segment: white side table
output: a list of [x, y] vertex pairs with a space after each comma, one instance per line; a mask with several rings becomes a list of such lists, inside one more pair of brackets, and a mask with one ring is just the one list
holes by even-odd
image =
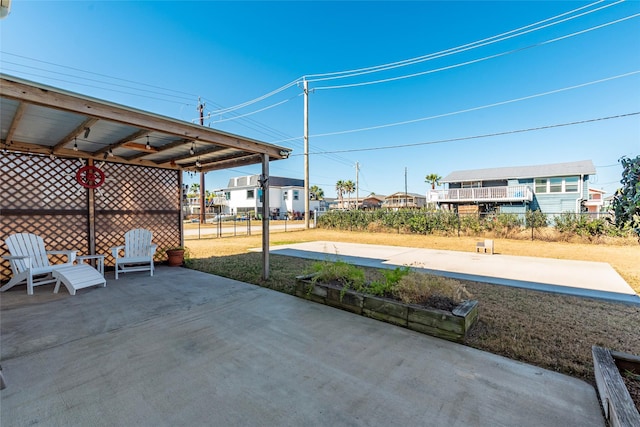
[[95, 260], [95, 267], [102, 276], [104, 276], [104, 263], [105, 255], [84, 255], [80, 256], [76, 256], [76, 260], [77, 260], [79, 265], [85, 261], [89, 261], [89, 264], [93, 264], [92, 260]]

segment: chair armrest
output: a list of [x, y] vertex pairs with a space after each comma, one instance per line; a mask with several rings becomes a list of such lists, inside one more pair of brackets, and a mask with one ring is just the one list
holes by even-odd
[[57, 255], [66, 255], [68, 259], [68, 262], [72, 263], [75, 261], [78, 250], [50, 250], [45, 252], [48, 254]]
[[125, 248], [124, 244], [123, 246], [112, 247], [110, 248], [112, 253], [113, 258], [118, 258], [119, 256], [119, 251], [125, 249]]
[[3, 259], [9, 260], [13, 260], [26, 259], [30, 258], [30, 256], [23, 255], [21, 256], [2, 256]]
[[154, 256], [158, 246], [157, 244], [151, 244], [150, 247], [150, 256]]
[[15, 256], [2, 256], [2, 258], [7, 260], [10, 261], [11, 267], [12, 269], [17, 268], [17, 267], [14, 261], [23, 260], [25, 265], [26, 269], [30, 269], [32, 261], [32, 257], [31, 257], [27, 255], [19, 255]]

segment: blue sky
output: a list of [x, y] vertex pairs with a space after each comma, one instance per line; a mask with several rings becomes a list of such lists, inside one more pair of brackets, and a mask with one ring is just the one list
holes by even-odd
[[[455, 170], [592, 160], [598, 170], [590, 185], [611, 193], [620, 185], [619, 157], [640, 155], [640, 114], [640, 93], [640, 15], [640, 2], [559, 2], [551, 1], [453, 2], [358, 2], [66, 1], [13, 0], [11, 14], [0, 22], [0, 69], [4, 73], [187, 121], [197, 120], [198, 97], [204, 100], [207, 126], [295, 149], [290, 159], [270, 163], [271, 175], [303, 178], [303, 99], [300, 81], [304, 75], [309, 82], [310, 184], [322, 187], [327, 197], [335, 197], [336, 180], [356, 180], [356, 161], [359, 165], [359, 194], [389, 194], [404, 190], [406, 170], [408, 192], [424, 193], [429, 186], [423, 178], [432, 172], [444, 176]], [[406, 66], [339, 79], [320, 80], [319, 74], [362, 69], [435, 54], [535, 24], [527, 34], [509, 33], [512, 37]], [[230, 177], [261, 172], [258, 166], [206, 173], [207, 190], [225, 187]], [[275, 91], [274, 95], [227, 113], [221, 110], [251, 101]], [[543, 28], [538, 27], [574, 16], [585, 15]], [[185, 182], [198, 182], [198, 177], [186, 173]]]

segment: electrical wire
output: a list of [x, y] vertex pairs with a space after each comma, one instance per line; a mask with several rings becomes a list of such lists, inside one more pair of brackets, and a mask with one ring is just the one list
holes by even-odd
[[[16, 57], [57, 67], [64, 68], [88, 74], [92, 74], [98, 76], [110, 79], [122, 81], [139, 85], [176, 93], [192, 98], [196, 97], [196, 95], [189, 94], [184, 92], [148, 84], [111, 76], [103, 74], [80, 69], [73, 67], [57, 64], [50, 62], [41, 60], [0, 50], [0, 53], [4, 55], [8, 55]], [[53, 71], [47, 71], [49, 72], [66, 75], [65, 74]], [[113, 83], [102, 82], [101, 83], [111, 84]], [[8, 63], [7, 61], [3, 61], [4, 63]], [[134, 89], [138, 91], [142, 89]], [[20, 66], [29, 67], [25, 65]]]
[[[288, 102], [302, 95], [303, 94], [299, 94], [279, 102], [263, 108], [252, 112], [241, 115], [223, 119], [216, 120], [212, 120], [211, 123], [219, 123], [234, 120], [252, 115], [278, 106]], [[209, 117], [206, 118], [210, 119], [212, 115], [215, 113], [210, 113]]]
[[[509, 55], [562, 40], [622, 22], [640, 16], [640, 13], [612, 21], [548, 40], [524, 47], [515, 49], [447, 66], [420, 72], [371, 81], [354, 83], [341, 85], [325, 86], [316, 87], [314, 90], [326, 90], [350, 88], [390, 82], [405, 79], [417, 77], [438, 72], [444, 71]], [[463, 45], [464, 49], [455, 48], [424, 56], [420, 62], [441, 57], [455, 53], [461, 52], [473, 48], [468, 46], [480, 47], [491, 43], [476, 44], [488, 40], [499, 38], [490, 42], [493, 43], [516, 36], [513, 35], [499, 39], [502, 35], [507, 34], [551, 20], [582, 9], [579, 8], [572, 11], [505, 33], [465, 45]], [[620, 3], [620, 1], [577, 15], [573, 17], [564, 19], [553, 24], [548, 24], [537, 29], [540, 29], [604, 9]], [[382, 71], [391, 68], [382, 68], [387, 66], [386, 65], [369, 67], [369, 70]], [[415, 59], [402, 61], [391, 65], [402, 63], [406, 65], [410, 65], [418, 62], [410, 62]], [[361, 72], [352, 74], [347, 76], [343, 75], [334, 78], [340, 78], [357, 76], [365, 73]], [[230, 107], [231, 111], [244, 107], [246, 103], [234, 107]], [[261, 100], [272, 95], [268, 94], [249, 102]], [[282, 87], [281, 89], [292, 87], [294, 82]], [[314, 81], [328, 80], [332, 78], [309, 80]], [[525, 34], [535, 30], [530, 30], [517, 35]], [[346, 73], [348, 72], [337, 72], [333, 74]], [[276, 93], [281, 90], [279, 89], [271, 93]], [[591, 6], [601, 2], [596, 2], [590, 5]]]
[[[373, 130], [409, 124], [466, 113], [527, 100], [554, 94], [576, 89], [617, 79], [634, 75], [639, 74], [640, 70], [634, 71], [619, 75], [605, 78], [589, 82], [549, 91], [527, 96], [471, 108], [425, 117], [398, 122], [355, 129], [340, 131], [311, 135], [310, 137], [316, 138]], [[277, 143], [282, 141], [277, 141]]]
[[[66, 80], [58, 78], [36, 74], [12, 69], [5, 68], [4, 70], [14, 72], [20, 73], [21, 75], [25, 75], [47, 79], [76, 85], [80, 86], [89, 87], [96, 89], [104, 90], [112, 92], [120, 93], [128, 95], [137, 96], [149, 99], [171, 103], [176, 103], [176, 100], [170, 100], [157, 97], [153, 96], [145, 95], [123, 91], [118, 90], [94, 85], [91, 84], [81, 83], [77, 81]], [[185, 103], [181, 102], [180, 105], [185, 105]]]
[[324, 90], [331, 90], [365, 86], [376, 84], [385, 83], [431, 74], [481, 62], [513, 54], [559, 41], [622, 22], [640, 16], [640, 13], [632, 15], [572, 33], [524, 47], [510, 50], [495, 54], [447, 66], [415, 73], [371, 81], [348, 84], [316, 87], [313, 89], [317, 91]]
[[[415, 143], [403, 144], [379, 147], [359, 148], [319, 152], [318, 154], [337, 153], [346, 153], [355, 152], [374, 151], [412, 147], [452, 142], [492, 137], [550, 129], [608, 120], [640, 115], [640, 112], [634, 112], [611, 116], [591, 119], [543, 126], [531, 128], [521, 129], [471, 136], [438, 140]], [[289, 157], [299, 156], [299, 154], [293, 154]]]
[[549, 24], [525, 31], [527, 29], [562, 17], [593, 6], [602, 2], [604, 0], [600, 0], [588, 5], [522, 27], [483, 39], [452, 48], [433, 53], [391, 63], [352, 70], [309, 75], [304, 77], [309, 81], [313, 82], [357, 76], [370, 73], [384, 71], [405, 66], [412, 65], [426, 61], [443, 57], [492, 44], [516, 37], [536, 31], [590, 14], [616, 5], [621, 3], [625, 0], [621, 0], [590, 11], [586, 12]]
[[[502, 37], [510, 34], [568, 15], [593, 6], [603, 2], [601, 0], [590, 4], [523, 27], [461, 46], [430, 54], [419, 57], [387, 64], [353, 70], [344, 71], [320, 74], [312, 74], [300, 77], [281, 87], [264, 95], [234, 106], [214, 111], [215, 115], [231, 112], [254, 104], [281, 92], [293, 86], [297, 85], [304, 80], [313, 77], [319, 77], [309, 81], [319, 81], [331, 79], [331, 78], [319, 78], [323, 76], [335, 75], [332, 78], [341, 78], [350, 77], [368, 72], [376, 72], [398, 67], [410, 65], [420, 62], [449, 54], [456, 53], [493, 43], [517, 36], [517, 35], [512, 35], [508, 37]], [[614, 6], [622, 2], [623, 0], [618, 1], [590, 11], [538, 28], [539, 29], [554, 25], [610, 7]], [[322, 88], [324, 90], [351, 86], [329, 86]], [[415, 77], [422, 74], [417, 74], [404, 77], [397, 77], [392, 80], [403, 78]], [[384, 79], [375, 83], [381, 83], [387, 81], [392, 81]], [[525, 34], [535, 30], [530, 30], [519, 34], [520, 35]]]
[[211, 113], [215, 114], [215, 115], [228, 113], [240, 109], [258, 102], [268, 98], [289, 88], [297, 85], [301, 81], [297, 79], [281, 87], [266, 94], [249, 101], [230, 107], [219, 110], [216, 110]]

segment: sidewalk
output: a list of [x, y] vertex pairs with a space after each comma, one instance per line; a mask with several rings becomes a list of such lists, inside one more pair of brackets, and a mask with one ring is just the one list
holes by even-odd
[[476, 281], [501, 285], [601, 299], [629, 304], [640, 305], [640, 298], [619, 274], [608, 263], [504, 255], [401, 247], [321, 241], [275, 246], [270, 248], [271, 253], [319, 260], [330, 259], [340, 259], [357, 265], [381, 268], [395, 268], [399, 266], [410, 266], [435, 274], [458, 279]]

